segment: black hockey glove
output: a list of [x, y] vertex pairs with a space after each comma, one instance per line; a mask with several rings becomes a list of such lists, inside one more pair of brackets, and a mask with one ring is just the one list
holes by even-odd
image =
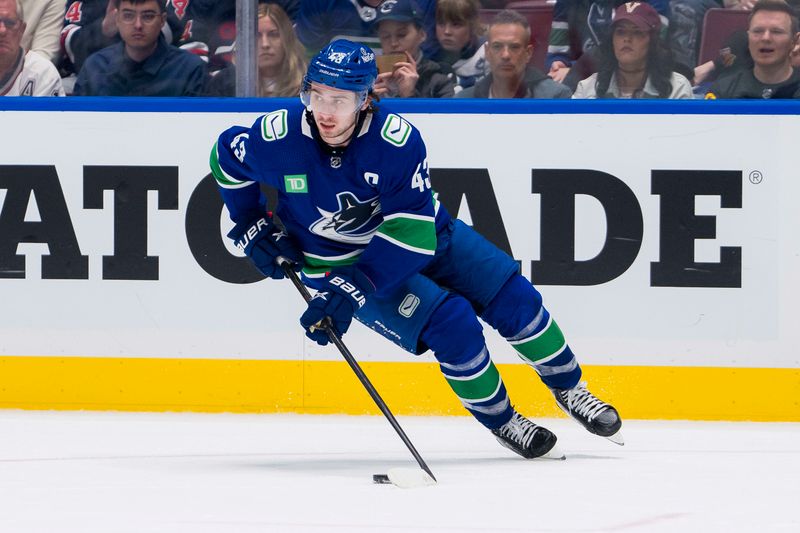
[[303, 262], [302, 254], [294, 243], [290, 236], [273, 222], [271, 216], [266, 215], [245, 223], [239, 223], [228, 233], [228, 237], [234, 240], [234, 244], [248, 256], [256, 267], [264, 276], [274, 279], [282, 279], [286, 276], [283, 269], [276, 261], [277, 257], [282, 256], [292, 261], [295, 271], [301, 270]]
[[326, 278], [325, 284], [313, 297], [308, 303], [308, 308], [301, 316], [300, 323], [306, 330], [306, 336], [321, 345], [327, 345], [329, 340], [324, 322], [328, 317], [338, 335], [344, 334], [348, 329], [354, 315], [366, 302], [366, 297], [376, 290], [370, 279], [353, 266], [333, 269]]

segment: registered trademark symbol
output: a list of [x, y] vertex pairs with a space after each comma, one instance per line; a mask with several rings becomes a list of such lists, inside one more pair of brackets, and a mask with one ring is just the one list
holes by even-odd
[[763, 174], [759, 171], [755, 170], [749, 174], [749, 178], [750, 182], [754, 184], [758, 184], [762, 182], [763, 178]]

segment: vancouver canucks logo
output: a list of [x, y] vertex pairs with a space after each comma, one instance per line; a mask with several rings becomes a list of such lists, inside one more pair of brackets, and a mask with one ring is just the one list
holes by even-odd
[[308, 229], [313, 233], [335, 241], [356, 244], [365, 244], [370, 241], [381, 221], [379, 214], [381, 210], [378, 197], [371, 198], [363, 202], [358, 199], [353, 193], [346, 191], [337, 194], [339, 209], [334, 212], [329, 212], [317, 207], [322, 217], [313, 223]]

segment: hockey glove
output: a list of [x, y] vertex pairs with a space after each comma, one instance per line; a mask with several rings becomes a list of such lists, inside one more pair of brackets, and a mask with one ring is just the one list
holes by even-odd
[[302, 267], [302, 255], [288, 234], [276, 225], [272, 220], [271, 216], [266, 215], [245, 223], [239, 223], [228, 233], [228, 237], [234, 240], [234, 244], [248, 256], [256, 267], [264, 276], [274, 279], [282, 279], [286, 276], [283, 269], [275, 260], [280, 256], [284, 257], [293, 263], [293, 268], [298, 272]]
[[339, 335], [344, 334], [348, 329], [354, 315], [366, 302], [366, 297], [376, 290], [370, 279], [354, 267], [347, 267], [334, 269], [325, 279], [325, 284], [313, 297], [308, 303], [308, 308], [301, 316], [300, 323], [306, 330], [306, 336], [320, 345], [328, 344], [327, 326], [331, 324]]

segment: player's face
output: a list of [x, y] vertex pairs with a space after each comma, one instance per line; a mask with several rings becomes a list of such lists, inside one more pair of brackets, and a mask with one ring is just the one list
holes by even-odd
[[796, 36], [791, 34], [791, 20], [788, 14], [777, 11], [758, 11], [753, 16], [748, 31], [748, 42], [750, 53], [756, 65], [762, 67], [779, 67], [790, 63], [790, 55], [796, 43]]
[[20, 43], [25, 29], [25, 25], [23, 21], [19, 19], [16, 10], [16, 5], [14, 0], [0, 0], [0, 57], [4, 59], [9, 58], [2, 63], [8, 63], [15, 60], [20, 47]]
[[261, 75], [274, 76], [278, 74], [279, 69], [283, 62], [285, 57], [285, 51], [281, 37], [280, 30], [272, 19], [268, 16], [259, 17], [258, 24], [258, 60], [259, 72]]
[[636, 71], [644, 69], [647, 65], [647, 59], [651, 36], [650, 32], [643, 30], [627, 20], [623, 20], [613, 26], [612, 35], [612, 40], [614, 52], [620, 69], [631, 71]]
[[532, 47], [529, 43], [525, 29], [520, 24], [498, 24], [491, 27], [486, 45], [486, 58], [490, 65], [493, 78], [500, 80], [520, 79], [524, 74], [532, 52]]
[[469, 25], [459, 21], [437, 21], [436, 26], [436, 37], [443, 49], [453, 52], [459, 52], [470, 42], [471, 36], [471, 31]]
[[378, 34], [384, 54], [402, 54], [407, 51], [413, 58], [418, 55], [420, 47], [426, 36], [424, 31], [411, 22], [405, 22], [390, 20], [385, 20], [380, 22], [378, 30]]
[[368, 102], [361, 103], [358, 94], [352, 91], [340, 90], [312, 82], [309, 92], [304, 98], [307, 108], [313, 112], [313, 116], [322, 140], [331, 146], [343, 146], [348, 142], [354, 130], [357, 117], [357, 111], [366, 109]]
[[154, 46], [158, 38], [167, 15], [161, 12], [159, 4], [156, 0], [149, 0], [140, 4], [133, 4], [124, 0], [120, 4], [116, 19], [121, 39], [125, 42], [127, 47], [138, 50], [146, 50]]

